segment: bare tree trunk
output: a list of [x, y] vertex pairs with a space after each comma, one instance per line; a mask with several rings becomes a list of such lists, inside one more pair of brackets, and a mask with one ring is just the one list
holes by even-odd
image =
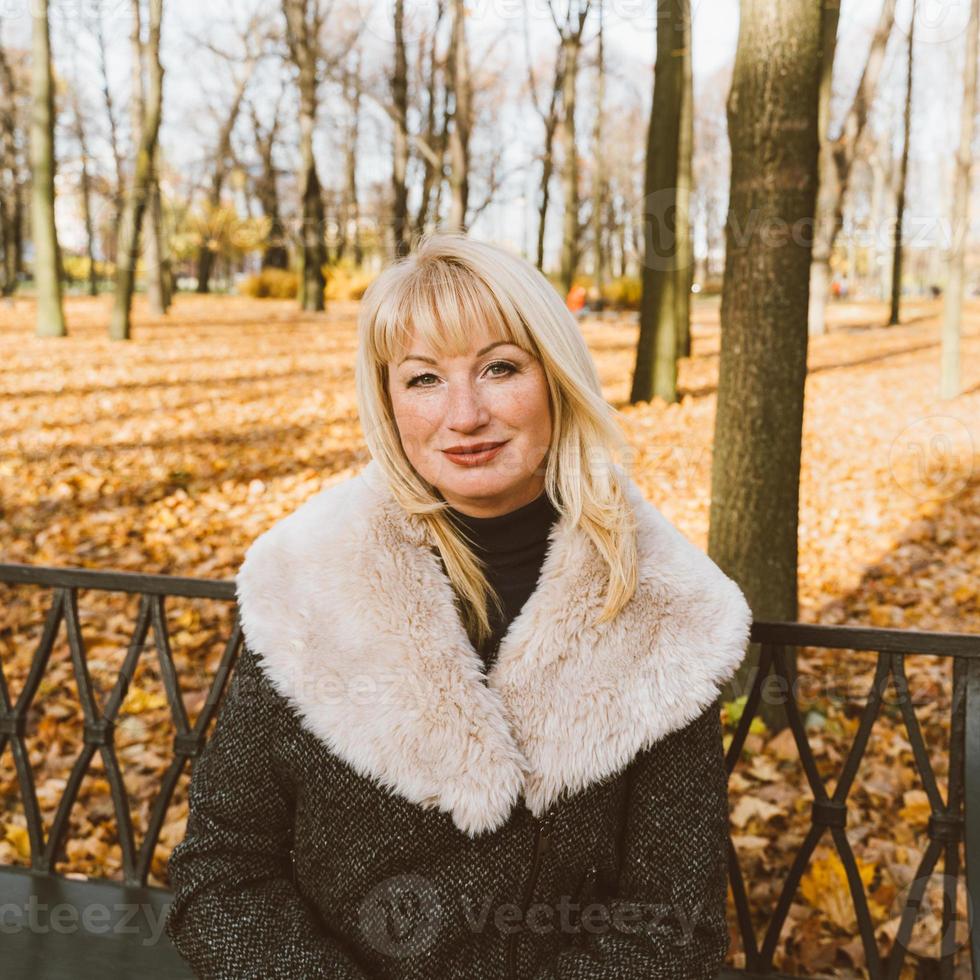
[[469, 142], [472, 123], [472, 87], [465, 24], [465, 0], [452, 0], [452, 37], [448, 60], [450, 70], [449, 80], [453, 98], [453, 123], [449, 135], [450, 174], [449, 178], [451, 194], [450, 213], [448, 224], [449, 229], [465, 230], [469, 188]]
[[694, 121], [693, 57], [690, 0], [686, 0], [687, 13], [684, 23], [683, 47], [686, 52], [683, 62], [683, 93], [681, 102], [678, 138], [677, 192], [675, 219], [677, 280], [675, 287], [677, 350], [678, 358], [691, 356], [691, 290], [694, 279], [694, 252], [692, 226]]
[[0, 105], [0, 151], [4, 167], [0, 171], [0, 241], [3, 249], [2, 264], [0, 268], [0, 296], [7, 297], [15, 292], [22, 265], [21, 249], [22, 243], [23, 180], [18, 145], [17, 109], [19, 100], [19, 85], [4, 51], [0, 45], [0, 83], [3, 93]]
[[60, 275], [60, 258], [55, 219], [54, 107], [49, 34], [48, 0], [35, 0], [32, 9], [32, 116], [30, 154], [33, 183], [32, 201], [33, 205], [34, 276], [37, 300], [36, 335], [40, 337], [67, 336], [67, 331], [63, 314]]
[[560, 45], [557, 51], [547, 110], [542, 107], [537, 97], [537, 86], [533, 69], [529, 29], [525, 20], [525, 46], [531, 98], [544, 126], [544, 137], [542, 155], [542, 167], [538, 195], [538, 220], [536, 246], [536, 267], [542, 271], [544, 267], [544, 256], [546, 223], [550, 200], [550, 185], [554, 170], [554, 146], [559, 117], [559, 107], [564, 75], [564, 44]]
[[105, 39], [100, 7], [97, 12], [96, 29], [96, 38], [99, 50], [102, 92], [109, 130], [109, 141], [114, 164], [115, 183], [113, 196], [115, 215], [115, 219], [112, 223], [112, 237], [109, 250], [109, 256], [112, 261], [116, 261], [117, 241], [117, 232], [124, 206], [126, 185], [122, 152], [119, 143], [117, 116], [109, 82], [108, 67]]
[[835, 158], [835, 143], [829, 137], [830, 112], [832, 96], [832, 85], [840, 11], [840, 0], [823, 0], [822, 35], [818, 120], [820, 137], [819, 158], [819, 183], [814, 224], [813, 258], [810, 271], [808, 329], [810, 334], [821, 334], [825, 332], [827, 302], [830, 280], [830, 258], [833, 234], [832, 226], [837, 199], [842, 192], [838, 184], [839, 180]]
[[281, 92], [268, 130], [263, 130], [254, 105], [250, 107], [254, 135], [263, 169], [256, 183], [256, 192], [263, 214], [269, 221], [269, 230], [263, 253], [261, 267], [287, 269], [289, 264], [289, 256], [285, 241], [285, 231], [280, 215], [277, 173], [274, 160], [274, 153], [278, 130], [279, 107], [281, 100]]
[[[821, 6], [811, 0], [743, 0], [735, 69], [727, 106], [731, 152], [731, 185], [721, 317], [722, 329], [712, 475], [709, 554], [744, 590], [757, 620], [795, 620], [798, 614], [797, 571], [798, 510], [804, 387], [806, 377], [808, 288], [811, 248], [799, 233], [813, 217], [817, 187], [819, 139], [818, 118], [821, 54]], [[753, 648], [722, 696], [727, 700], [746, 693], [758, 667], [758, 651]], [[765, 721], [777, 729], [786, 723], [782, 706], [768, 699], [760, 707]]]
[[[677, 219], [681, 207], [679, 199], [681, 132], [686, 73], [685, 60], [690, 58], [690, 0], [658, 0], [657, 54], [654, 89], [648, 135], [644, 197], [644, 258], [642, 272], [643, 289], [640, 317], [640, 329], [630, 400], [633, 404], [659, 397], [670, 403], [677, 401], [676, 379], [681, 329], [678, 316], [682, 308], [678, 293], [682, 283], [687, 281], [687, 243], [680, 240]], [[689, 235], [689, 220], [682, 226]], [[689, 207], [689, 173], [686, 198]]]
[[344, 99], [350, 113], [350, 123], [347, 127], [345, 153], [346, 196], [341, 206], [340, 235], [338, 245], [338, 258], [342, 258], [352, 251], [354, 263], [359, 266], [363, 260], [363, 252], [360, 234], [360, 219], [358, 198], [357, 169], [361, 92], [362, 84], [359, 54], [355, 59], [353, 68], [345, 72], [343, 85]]
[[91, 203], [92, 193], [91, 179], [88, 168], [89, 151], [86, 128], [79, 97], [78, 90], [72, 90], [72, 104], [75, 126], [75, 136], [78, 141], [81, 160], [80, 186], [83, 220], [85, 230], [88, 265], [88, 290], [90, 296], [96, 296], [98, 292], [95, 251], [95, 235]]
[[[445, 12], [445, 0], [439, 0], [436, 5], [435, 19], [426, 32], [429, 38], [427, 52], [424, 38], [420, 42], [420, 62], [427, 64], [427, 76], [424, 81], [427, 98], [424, 130], [420, 142], [421, 146], [429, 148], [428, 152], [422, 148], [421, 159], [423, 167], [419, 208], [414, 222], [415, 234], [420, 235], [426, 231], [430, 213], [438, 215], [439, 200], [443, 182], [443, 161], [447, 151], [451, 114], [448, 83], [439, 84], [445, 73], [445, 59], [438, 51], [437, 44], [442, 18]], [[442, 97], [441, 111], [439, 102], [440, 92]]]
[[593, 132], [593, 152], [595, 164], [595, 177], [593, 191], [593, 235], [594, 257], [593, 261], [595, 286], [600, 301], [603, 293], [604, 281], [605, 250], [603, 238], [606, 194], [607, 192], [605, 170], [605, 148], [603, 144], [603, 125], [605, 94], [605, 85], [603, 0], [599, 0], [598, 14], [599, 24], [598, 30], [596, 110]]
[[[131, 184], [125, 202], [120, 228], [114, 305], [110, 322], [110, 338], [116, 340], [128, 340], [130, 336], [130, 317], [141, 226], [153, 174], [153, 161], [158, 137], [162, 106], [163, 69], [160, 60], [160, 37], [162, 22], [163, 0], [149, 0], [150, 15], [148, 37], [144, 49], [147, 62], [147, 90], [142, 113], [142, 123], [139, 130]], [[138, 12], [139, 0], [134, 0], [134, 6]]]
[[890, 146], [887, 140], [882, 140], [877, 143], [869, 157], [869, 165], [872, 175], [871, 203], [870, 208], [870, 227], [872, 231], [871, 257], [873, 269], [875, 296], [880, 299], [886, 298], [890, 290], [890, 280], [886, 272], [887, 260], [881, 238], [874, 230], [882, 228], [889, 217], [891, 206], [891, 191], [893, 183], [893, 160]]
[[300, 184], [302, 199], [300, 305], [303, 310], [321, 311], [325, 308], [323, 264], [327, 261], [323, 238], [324, 213], [313, 143], [317, 109], [319, 80], [318, 60], [322, 20], [318, 0], [283, 0], [287, 26], [287, 38], [292, 59], [297, 68], [300, 100], [300, 155], [301, 159]]
[[893, 252], [891, 298], [891, 307], [888, 326], [900, 324], [900, 317], [903, 271], [903, 232], [911, 138], [913, 71], [914, 32], [917, 2], [912, 0], [907, 53], [907, 79], [904, 115], [903, 151], [901, 161], [897, 198], [895, 232]]
[[811, 335], [820, 335], [826, 332], [826, 304], [830, 281], [830, 262], [835, 242], [843, 221], [843, 202], [859, 141], [864, 131], [883, 65], [886, 47], [894, 23], [896, 0], [885, 0], [861, 79], [840, 135], [830, 141], [829, 128], [832, 70], [835, 58], [837, 26], [839, 20], [840, 0], [824, 0], [826, 15], [821, 68], [820, 119], [821, 130], [820, 183], [814, 225], [813, 266], [811, 270], [808, 324]]
[[[229, 109], [219, 129], [210, 189], [207, 201], [208, 221], [212, 220], [215, 213], [220, 209], [223, 188], [227, 176], [232, 149], [232, 137], [252, 74], [255, 64], [254, 60], [247, 63], [243, 77], [238, 79]], [[204, 294], [209, 292], [210, 278], [214, 255], [206, 239], [201, 245], [198, 254], [197, 293]]]
[[952, 233], [948, 259], [948, 274], [944, 300], [941, 359], [940, 398], [947, 399], [956, 397], [961, 392], [960, 365], [960, 338], [962, 327], [962, 314], [966, 242], [970, 225], [971, 153], [975, 124], [977, 86], [978, 32], [980, 28], [980, 0], [972, 0], [966, 36], [966, 59], [964, 73], [964, 91], [960, 117], [960, 139], [956, 159], [951, 228]]
[[163, 225], [162, 202], [159, 181], [159, 144], [156, 144], [153, 161], [153, 173], [149, 186], [146, 213], [148, 227], [145, 239], [145, 257], [147, 280], [147, 299], [150, 310], [154, 315], [163, 315], [168, 311], [171, 301], [169, 282], [169, 265]]
[[395, 0], [394, 11], [395, 66], [391, 81], [392, 98], [394, 118], [393, 159], [392, 173], [393, 187], [393, 249], [396, 257], [406, 254], [410, 246], [408, 239], [409, 220], [408, 212], [407, 174], [409, 149], [408, 116], [407, 64], [404, 36], [404, 0]]
[[[576, 142], [575, 116], [576, 108], [576, 88], [582, 31], [589, 11], [589, 0], [579, 0], [578, 25], [564, 31], [562, 38], [563, 53], [562, 58], [564, 68], [562, 90], [562, 110], [557, 130], [558, 139], [562, 148], [561, 181], [563, 197], [563, 228], [560, 272], [562, 285], [566, 293], [570, 290], [576, 271], [580, 253], [579, 190], [579, 173]], [[569, 11], [569, 22], [573, 15]]]

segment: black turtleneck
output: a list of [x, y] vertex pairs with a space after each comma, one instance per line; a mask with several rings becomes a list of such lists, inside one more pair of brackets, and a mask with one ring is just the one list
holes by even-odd
[[510, 512], [498, 516], [482, 518], [464, 514], [450, 506], [445, 512], [471, 543], [477, 557], [486, 563], [485, 573], [490, 584], [500, 596], [504, 607], [502, 619], [491, 602], [488, 608], [492, 634], [481, 652], [487, 671], [493, 666], [500, 641], [511, 623], [535, 589], [548, 546], [548, 537], [558, 513], [545, 490], [536, 499]]

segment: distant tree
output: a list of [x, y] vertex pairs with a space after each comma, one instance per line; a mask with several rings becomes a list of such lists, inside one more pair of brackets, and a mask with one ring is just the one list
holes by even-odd
[[115, 262], [117, 255], [117, 235], [125, 204], [126, 182], [123, 151], [120, 145], [119, 126], [116, 107], [109, 79], [108, 58], [102, 14], [103, 5], [97, 5], [91, 29], [95, 39], [99, 53], [99, 68], [101, 88], [108, 129], [108, 138], [114, 165], [114, 176], [115, 180], [112, 197], [114, 210], [113, 219], [109, 224], [108, 257]]
[[270, 116], [271, 122], [266, 126], [262, 123], [255, 103], [248, 104], [254, 146], [259, 156], [260, 170], [255, 182], [255, 194], [268, 225], [261, 262], [262, 268], [272, 268], [287, 269], [289, 264], [289, 254], [286, 242], [286, 234], [281, 215], [277, 168], [275, 162], [275, 150], [279, 135], [281, 101], [284, 93], [280, 87]]
[[[232, 141], [233, 135], [243, 109], [249, 87], [266, 50], [267, 41], [272, 33], [272, 27], [264, 13], [253, 11], [236, 30], [235, 45], [227, 50], [208, 37], [196, 39], [196, 44], [213, 54], [227, 67], [230, 77], [229, 98], [222, 114], [218, 112], [211, 176], [206, 203], [208, 218], [220, 211], [225, 183], [234, 163]], [[196, 292], [209, 293], [211, 275], [215, 253], [210, 246], [209, 235], [205, 233], [198, 252]]]
[[[139, 247], [140, 233], [154, 171], [154, 159], [162, 111], [163, 69], [160, 59], [160, 40], [164, 0], [149, 0], [148, 36], [145, 43], [134, 44], [134, 58], [140, 50], [147, 65], [147, 87], [141, 113], [141, 125], [136, 134], [135, 158], [122, 216], [117, 253], [115, 293], [109, 331], [110, 338], [117, 340], [128, 340], [130, 336], [130, 317]], [[140, 31], [140, 0], [132, 0], [136, 32]]]
[[670, 403], [677, 400], [677, 361], [685, 352], [689, 330], [690, 248], [691, 124], [692, 120], [689, 60], [691, 56], [691, 21], [690, 0], [658, 0], [657, 47], [654, 90], [648, 133], [643, 219], [645, 240], [642, 273], [643, 288], [639, 335], [630, 400], [634, 404], [658, 396]]
[[25, 203], [25, 190], [29, 177], [27, 162], [24, 155], [22, 134], [26, 128], [30, 110], [29, 62], [18, 52], [9, 52], [0, 45], [0, 247], [2, 254], [0, 265], [0, 296], [10, 296], [16, 290], [18, 279], [23, 267], [23, 243]]
[[173, 291], [169, 244], [164, 218], [162, 193], [160, 185], [160, 147], [159, 140], [153, 151], [151, 177], [148, 187], [145, 220], [146, 228], [144, 253], [146, 272], [146, 288], [148, 305], [152, 313], [159, 315], [166, 313], [171, 304]]
[[900, 321], [903, 269], [903, 229], [906, 200], [911, 139], [913, 80], [913, 68], [915, 25], [917, 2], [912, 0], [907, 46], [907, 65], [906, 88], [903, 123], [903, 145], [898, 182], [891, 287], [891, 305], [888, 325], [897, 325]]
[[543, 124], [543, 141], [541, 153], [541, 172], [538, 184], [538, 220], [535, 261], [538, 270], [544, 270], [545, 231], [550, 201], [550, 186], [555, 167], [554, 149], [556, 133], [560, 115], [560, 97], [563, 86], [564, 68], [564, 48], [559, 46], [555, 59], [551, 83], [548, 89], [548, 101], [546, 106], [539, 98], [537, 81], [531, 52], [529, 16], [526, 16], [524, 33], [525, 47], [528, 75], [528, 90], [533, 105]]
[[[397, 154], [414, 145], [422, 171], [419, 207], [414, 216], [408, 215], [407, 198], [400, 199], [400, 190], [396, 187], [395, 192], [403, 211], [400, 221], [410, 223], [416, 238], [422, 236], [432, 215], [439, 216], [443, 190], [444, 161], [447, 154], [452, 111], [447, 72], [447, 59], [438, 47], [438, 39], [446, 4], [438, 3], [435, 8], [433, 21], [421, 30], [419, 40], [418, 74], [419, 112], [420, 122], [419, 130], [414, 136], [407, 129], [407, 114], [400, 107], [390, 113], [396, 126]], [[402, 26], [401, 36], [402, 56], [406, 57], [404, 30]]]
[[34, 247], [34, 276], [37, 299], [36, 336], [66, 336], [67, 332], [63, 314], [60, 275], [60, 257], [55, 218], [55, 199], [54, 114], [48, 7], [48, 0], [34, 0], [31, 10], [32, 22], [32, 118], [30, 149], [32, 180], [32, 232]]
[[[743, 0], [733, 81], [727, 104], [732, 163], [726, 261], [721, 311], [721, 345], [713, 453], [708, 554], [743, 588], [756, 619], [795, 620], [798, 614], [797, 561], [799, 490], [804, 389], [806, 375], [808, 290], [811, 247], [801, 229], [807, 229], [814, 213], [818, 174], [818, 107], [822, 38], [821, 5], [810, 0]], [[744, 694], [758, 664], [758, 651], [752, 649], [723, 695], [726, 700]], [[761, 716], [776, 729], [786, 721], [780, 704], [764, 703]]]
[[360, 230], [360, 215], [358, 197], [357, 170], [358, 148], [362, 87], [360, 63], [360, 53], [355, 51], [350, 66], [345, 66], [342, 72], [342, 97], [348, 112], [348, 120], [344, 130], [344, 151], [345, 191], [342, 201], [337, 248], [337, 258], [342, 259], [350, 253], [356, 265], [360, 265], [363, 259], [363, 251]]
[[79, 189], [82, 207], [83, 222], [86, 238], [86, 248], [88, 263], [88, 290], [90, 296], [98, 295], [98, 287], [96, 271], [95, 244], [96, 239], [92, 203], [94, 194], [93, 179], [90, 169], [90, 151], [85, 113], [82, 107], [80, 87], [76, 85], [71, 88], [70, 97], [72, 113], [72, 132], [78, 144], [80, 161], [80, 184]]
[[392, 171], [393, 211], [392, 220], [393, 250], [396, 257], [406, 254], [410, 249], [408, 203], [409, 126], [408, 121], [408, 74], [404, 27], [404, 0], [394, 0], [393, 13], [394, 41], [394, 65], [390, 81], [392, 114], [394, 125]]
[[290, 57], [297, 71], [297, 83], [299, 96], [300, 152], [301, 161], [299, 178], [302, 206], [302, 229], [300, 237], [300, 307], [305, 310], [322, 311], [325, 307], [323, 266], [327, 259], [324, 240], [325, 214], [313, 142], [321, 78], [321, 33], [325, 19], [318, 0], [282, 0], [286, 23], [286, 37]]
[[830, 284], [830, 258], [843, 221], [843, 205], [851, 171], [874, 99], [884, 62], [886, 47], [894, 25], [896, 0], [884, 0], [859, 83], [838, 135], [832, 138], [829, 133], [833, 70], [836, 58], [840, 0], [823, 0], [824, 11], [820, 99], [820, 181], [814, 225], [814, 238], [809, 299], [808, 329], [811, 335], [824, 334], [826, 327], [826, 305]]
[[559, 21], [555, 8], [555, 0], [548, 0], [548, 7], [560, 39], [562, 66], [561, 111], [556, 134], [562, 150], [560, 173], [563, 201], [563, 224], [560, 269], [562, 287], [566, 293], [571, 288], [581, 253], [582, 228], [579, 215], [579, 173], [576, 140], [576, 93], [580, 55], [583, 43], [583, 34], [590, 9], [590, 0], [569, 0], [568, 8], [563, 21]]
[[972, 147], [975, 125], [978, 71], [978, 32], [980, 28], [980, 0], [971, 0], [965, 43], [966, 55], [963, 82], [963, 97], [960, 116], [960, 133], [955, 172], [951, 221], [952, 236], [947, 258], [948, 272], [944, 303], [942, 334], [940, 396], [945, 399], [956, 397], [961, 392], [960, 370], [960, 338], [962, 327], [962, 314], [966, 242], [970, 226], [970, 216]]
[[470, 156], [470, 137], [473, 125], [473, 96], [466, 28], [465, 0], [450, 0], [452, 13], [450, 46], [447, 60], [449, 71], [449, 83], [452, 100], [452, 125], [449, 132], [449, 153], [450, 213], [447, 225], [448, 229], [465, 230], [467, 226], [467, 214], [470, 180], [469, 168]]
[[731, 68], [724, 66], [703, 79], [699, 84], [696, 98], [697, 110], [694, 120], [695, 134], [693, 138], [691, 219], [697, 230], [692, 232], [692, 240], [697, 234], [704, 243], [704, 255], [701, 261], [700, 276], [705, 282], [720, 278], [723, 268], [725, 221], [728, 195], [729, 151], [725, 113], [725, 101], [731, 86]]
[[602, 296], [605, 276], [606, 254], [604, 238], [606, 216], [606, 199], [608, 188], [605, 172], [606, 149], [604, 144], [603, 129], [605, 113], [605, 87], [606, 79], [604, 41], [604, 9], [603, 0], [599, 0], [598, 15], [596, 68], [596, 109], [594, 119], [592, 142], [593, 147], [594, 175], [592, 193], [593, 267], [596, 291]]

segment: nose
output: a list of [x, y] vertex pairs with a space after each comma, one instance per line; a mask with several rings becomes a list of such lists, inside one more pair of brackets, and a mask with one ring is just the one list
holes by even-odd
[[455, 431], [469, 432], [479, 428], [489, 422], [490, 414], [476, 385], [470, 380], [460, 380], [449, 384], [449, 395], [446, 420], [449, 428]]

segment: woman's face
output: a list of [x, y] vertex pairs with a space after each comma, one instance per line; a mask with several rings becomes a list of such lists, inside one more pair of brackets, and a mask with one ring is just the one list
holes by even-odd
[[[551, 416], [547, 383], [541, 362], [515, 344], [492, 341], [484, 331], [475, 331], [470, 347], [462, 356], [441, 358], [416, 335], [400, 360], [388, 363], [388, 387], [401, 442], [408, 459], [421, 477], [437, 488], [451, 507], [476, 518], [505, 514], [537, 498], [544, 488], [544, 462], [551, 440]], [[489, 444], [496, 448], [468, 454], [463, 450], [482, 448]]]

